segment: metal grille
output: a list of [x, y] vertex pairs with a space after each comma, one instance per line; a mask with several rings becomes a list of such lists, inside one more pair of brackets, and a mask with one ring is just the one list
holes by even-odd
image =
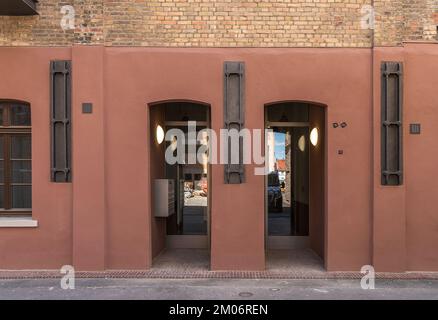
[[381, 185], [401, 185], [403, 182], [403, 169], [402, 136], [403, 132], [402, 127], [402, 106], [403, 86], [402, 79], [403, 67], [401, 62], [382, 62], [381, 67], [381, 145]]
[[410, 134], [420, 134], [421, 132], [421, 124], [417, 123], [413, 124], [410, 124]]
[[[243, 62], [224, 62], [224, 121], [225, 129], [229, 130], [234, 129], [240, 132], [244, 125], [244, 95], [245, 73], [245, 66]], [[231, 149], [232, 145], [229, 136], [228, 139], [228, 160], [225, 166], [224, 179], [226, 184], [239, 184], [244, 182], [244, 175], [243, 154], [242, 150], [243, 138], [239, 134], [239, 163], [235, 164], [231, 163]]]
[[51, 110], [51, 182], [71, 182], [71, 61], [51, 61], [50, 66]]

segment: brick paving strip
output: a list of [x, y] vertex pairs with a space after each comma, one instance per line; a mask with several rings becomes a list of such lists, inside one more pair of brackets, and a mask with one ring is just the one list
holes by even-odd
[[[363, 277], [363, 274], [356, 272], [288, 272], [263, 271], [198, 271], [164, 270], [111, 270], [109, 271], [79, 271], [75, 273], [76, 278], [85, 278], [140, 279], [303, 279], [359, 279]], [[55, 279], [64, 276], [57, 270], [22, 270], [18, 271], [6, 270], [0, 270], [0, 280], [25, 279]], [[438, 272], [416, 272], [394, 273], [381, 273], [376, 273], [376, 279], [407, 280], [438, 280]]]

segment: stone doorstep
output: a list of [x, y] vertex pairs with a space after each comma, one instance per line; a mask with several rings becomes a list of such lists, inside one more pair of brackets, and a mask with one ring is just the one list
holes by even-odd
[[[357, 272], [293, 272], [257, 271], [192, 271], [170, 270], [110, 270], [106, 271], [79, 271], [75, 273], [76, 278], [85, 278], [138, 279], [289, 279], [306, 280], [317, 279], [328, 280], [341, 279], [345, 280], [352, 279], [360, 279], [365, 275]], [[8, 270], [0, 270], [0, 280], [25, 279], [54, 279], [61, 278], [65, 275], [56, 270], [22, 270], [18, 271]], [[376, 272], [376, 279], [401, 280], [438, 280], [438, 272], [412, 272], [396, 273]]]

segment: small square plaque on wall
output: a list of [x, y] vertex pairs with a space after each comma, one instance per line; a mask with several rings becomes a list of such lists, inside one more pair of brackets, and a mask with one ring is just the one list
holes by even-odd
[[82, 113], [87, 114], [85, 113], [90, 114], [92, 113], [93, 106], [92, 103], [83, 103], [82, 106]]
[[421, 124], [417, 123], [413, 124], [410, 124], [410, 134], [420, 134], [421, 132]]

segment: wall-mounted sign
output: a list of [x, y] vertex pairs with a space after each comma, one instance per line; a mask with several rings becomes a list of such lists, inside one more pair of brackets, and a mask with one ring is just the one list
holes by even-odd
[[421, 124], [417, 123], [413, 124], [410, 124], [410, 134], [420, 134], [421, 132]]

